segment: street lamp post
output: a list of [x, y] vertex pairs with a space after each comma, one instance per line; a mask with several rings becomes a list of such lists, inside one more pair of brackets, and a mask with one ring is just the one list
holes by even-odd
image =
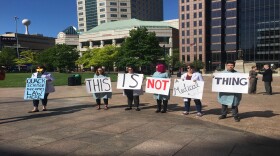
[[[16, 16], [14, 18], [16, 25], [16, 31], [15, 35], [16, 39], [16, 48], [18, 59], [20, 58], [19, 52], [18, 49], [18, 35], [17, 26], [17, 22], [19, 18]], [[18, 66], [19, 72], [20, 70], [20, 66]]]

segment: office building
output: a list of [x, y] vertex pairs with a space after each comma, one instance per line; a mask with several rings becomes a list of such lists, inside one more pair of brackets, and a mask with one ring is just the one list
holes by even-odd
[[63, 31], [58, 33], [57, 37], [56, 41], [55, 39], [56, 44], [64, 44], [76, 47], [79, 45], [79, 34], [77, 32], [76, 28], [72, 26], [70, 26], [64, 30]]
[[191, 63], [195, 60], [201, 60], [202, 62], [206, 62], [206, 48], [207, 36], [206, 9], [207, 2], [204, 0], [179, 0], [179, 23], [180, 33], [179, 32], [180, 39], [179, 37], [180, 44], [179, 42], [180, 48], [179, 47], [180, 55], [180, 60], [181, 60], [186, 63]]
[[80, 32], [85, 32], [89, 30], [98, 25], [109, 22], [121, 20], [126, 20], [134, 18], [136, 19], [150, 21], [163, 21], [163, 0], [113, 0], [115, 1], [109, 0], [77, 0], [78, 28]]

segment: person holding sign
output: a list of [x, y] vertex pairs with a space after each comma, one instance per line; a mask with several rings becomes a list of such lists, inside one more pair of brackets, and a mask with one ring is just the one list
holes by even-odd
[[[112, 96], [112, 92], [102, 92], [100, 93], [95, 93], [93, 94], [93, 98], [96, 99], [96, 102], [98, 106], [97, 110], [100, 110], [101, 109], [100, 105], [101, 107], [101, 99], [103, 99], [105, 105], [104, 109], [107, 110], [109, 108], [108, 105], [108, 98], [111, 98]], [[98, 68], [96, 71], [95, 76], [94, 74], [94, 78], [102, 78], [107, 77], [107, 76], [102, 68]]]
[[[240, 103], [242, 96], [242, 94], [240, 93], [235, 93], [223, 92], [219, 92], [218, 95], [218, 101], [222, 106], [222, 115], [218, 117], [220, 118], [218, 119], [225, 119], [227, 115], [227, 110], [229, 105], [230, 106], [232, 107], [232, 115], [234, 116], [234, 120], [237, 122], [241, 121], [240, 120], [238, 113], [238, 106]], [[222, 72], [225, 73], [238, 73], [236, 72], [238, 71], [234, 70], [235, 64], [236, 63], [232, 61], [228, 61], [226, 64], [226, 70]]]
[[[170, 94], [166, 95], [158, 94], [154, 94], [153, 96], [157, 101], [157, 108], [156, 113], [162, 112], [160, 113], [166, 113], [167, 109], [168, 101], [170, 97]], [[152, 77], [157, 78], [169, 78], [169, 74], [167, 73], [164, 65], [162, 64], [158, 64], [156, 67], [156, 71], [153, 75]], [[163, 108], [161, 111], [162, 105], [163, 102]]]
[[[132, 104], [134, 100], [134, 104], [136, 108], [135, 110], [138, 111], [140, 111], [139, 104], [140, 103], [139, 96], [143, 94], [143, 92], [142, 87], [141, 89], [137, 90], [139, 89], [134, 90], [136, 89], [131, 90], [133, 89], [124, 89], [124, 93], [127, 97], [128, 105], [127, 109], [126, 107], [125, 110], [131, 110], [132, 108]], [[127, 69], [129, 74], [135, 74], [134, 71], [133, 67], [129, 66]]]
[[[195, 72], [195, 70], [194, 65], [193, 67], [192, 65], [187, 67], [187, 73], [183, 74], [181, 77], [182, 80], [190, 80], [195, 82], [198, 81], [204, 81], [201, 74], [199, 72]], [[195, 104], [196, 106], [197, 116], [199, 117], [203, 116], [201, 112], [202, 106], [200, 99], [194, 99]], [[185, 112], [184, 110], [183, 115], [187, 115], [189, 114], [191, 98], [184, 98]]]
[[[53, 85], [54, 78], [53, 78], [51, 73], [46, 72], [46, 67], [42, 65], [41, 65], [39, 66], [38, 66], [36, 70], [37, 72], [32, 74], [31, 78], [45, 78], [46, 80], [46, 86], [45, 90], [44, 99], [41, 100], [43, 107], [42, 111], [47, 111], [46, 105], [47, 107], [48, 98], [47, 100], [49, 93], [56, 91], [55, 90], [55, 89]], [[39, 112], [38, 106], [39, 104], [39, 100], [33, 100], [33, 106], [34, 106], [33, 110], [29, 111], [29, 113]]]

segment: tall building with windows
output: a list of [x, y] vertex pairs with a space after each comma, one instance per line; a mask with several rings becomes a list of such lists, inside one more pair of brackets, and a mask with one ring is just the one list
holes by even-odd
[[206, 16], [207, 10], [206, 11], [207, 0], [179, 0], [179, 25], [180, 33], [179, 37], [180, 43], [180, 60], [187, 63], [191, 63], [195, 60], [200, 60], [205, 63], [207, 60], [206, 61], [207, 45], [207, 37], [208, 32]]
[[267, 64], [274, 65], [279, 68], [280, 62], [280, 1], [274, 0], [240, 0], [239, 5], [239, 19], [240, 23], [239, 26], [240, 38], [239, 47], [243, 52], [245, 62], [246, 61], [251, 61], [255, 62], [259, 65]]
[[87, 31], [100, 24], [109, 22], [113, 21], [124, 20], [135, 18], [135, 19], [151, 21], [163, 21], [163, 0], [77, 0], [78, 27], [79, 31], [83, 32]]

